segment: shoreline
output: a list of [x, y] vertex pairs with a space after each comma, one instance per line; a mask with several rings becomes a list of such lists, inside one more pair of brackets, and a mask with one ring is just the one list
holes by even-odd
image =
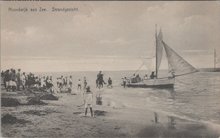
[[[219, 131], [218, 131], [206, 124], [169, 115], [164, 112], [158, 112], [158, 123], [155, 123], [154, 115], [154, 111], [150, 109], [143, 109], [130, 106], [119, 102], [119, 99], [107, 96], [112, 90], [110, 92], [102, 91], [103, 105], [95, 105], [94, 103], [93, 109], [95, 113], [96, 117], [89, 117], [89, 113], [87, 117], [84, 117], [84, 106], [78, 106], [83, 103], [81, 94], [79, 93], [76, 95], [65, 93], [56, 93], [60, 100], [56, 101], [41, 100], [49, 104], [45, 105], [35, 105], [11, 107], [2, 107], [1, 110], [2, 111], [1, 115], [10, 114], [20, 119], [28, 120], [29, 122], [25, 124], [2, 124], [2, 136], [11, 137], [182, 137], [193, 137], [197, 136], [212, 137], [220, 137]], [[167, 116], [173, 117], [175, 123], [173, 129], [170, 125], [170, 121]], [[10, 95], [4, 94], [8, 92], [2, 92], [3, 97], [13, 97]], [[17, 96], [19, 100], [22, 96]]]

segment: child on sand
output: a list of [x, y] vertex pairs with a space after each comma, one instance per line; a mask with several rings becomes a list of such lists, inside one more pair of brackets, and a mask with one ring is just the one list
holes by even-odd
[[109, 76], [108, 83], [107, 87], [109, 88], [112, 88], [113, 87], [112, 84], [112, 80]]
[[93, 112], [92, 108], [93, 100], [93, 94], [90, 89], [90, 86], [88, 86], [86, 87], [85, 98], [85, 115], [86, 117], [88, 108], [90, 108], [91, 116], [92, 118], [93, 116]]

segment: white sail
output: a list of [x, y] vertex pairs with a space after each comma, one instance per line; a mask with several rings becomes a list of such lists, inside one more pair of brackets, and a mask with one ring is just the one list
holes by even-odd
[[161, 63], [163, 52], [162, 36], [162, 34], [161, 29], [159, 33], [157, 37], [156, 35], [156, 69], [158, 72]]
[[172, 49], [163, 41], [162, 41], [167, 57], [168, 61], [169, 69], [171, 73], [175, 76], [178, 76], [186, 74], [192, 73], [197, 71], [193, 66], [186, 61]]

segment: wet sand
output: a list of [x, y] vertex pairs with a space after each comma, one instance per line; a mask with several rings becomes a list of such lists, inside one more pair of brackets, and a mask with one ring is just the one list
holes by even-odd
[[[130, 95], [124, 95], [121, 88], [116, 88], [112, 89], [104, 89], [95, 94], [101, 93], [103, 100], [103, 105], [95, 105], [95, 99], [93, 109], [95, 113], [95, 117], [91, 117], [89, 112], [86, 118], [84, 115], [84, 109], [82, 95], [76, 91], [76, 95], [69, 93], [58, 93], [54, 95], [59, 96], [59, 100], [55, 101], [44, 100], [42, 101], [49, 104], [44, 105], [21, 105], [14, 107], [1, 107], [1, 114], [3, 116], [9, 114], [19, 119], [26, 120], [22, 123], [17, 122], [15, 123], [2, 123], [1, 135], [5, 137], [220, 137], [219, 130], [208, 126], [207, 124], [181, 118], [175, 116], [170, 118], [174, 120], [172, 125], [168, 114], [140, 107], [142, 101], [137, 98]], [[16, 93], [12, 94], [3, 90], [2, 91], [2, 97], [15, 97], [22, 100], [22, 96], [18, 96]], [[158, 116], [158, 123], [155, 123], [154, 112], [157, 112]]]

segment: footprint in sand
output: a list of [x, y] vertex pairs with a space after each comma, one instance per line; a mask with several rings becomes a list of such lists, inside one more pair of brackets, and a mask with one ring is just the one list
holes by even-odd
[[82, 112], [73, 112], [73, 114], [80, 115], [78, 114], [82, 114]]

